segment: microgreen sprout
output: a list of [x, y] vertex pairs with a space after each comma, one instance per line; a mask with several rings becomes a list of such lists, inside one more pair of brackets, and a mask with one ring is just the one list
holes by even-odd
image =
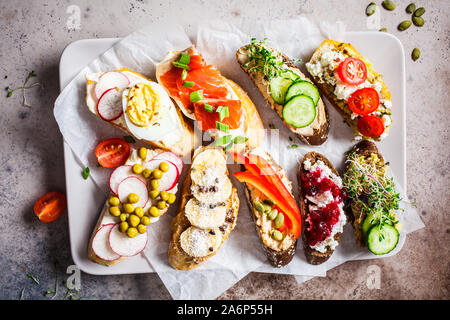
[[30, 89], [37, 86], [42, 86], [41, 84], [37, 82], [30, 85], [27, 85], [29, 80], [32, 78], [37, 76], [35, 72], [36, 71], [31, 71], [27, 76], [22, 86], [17, 87], [12, 89], [9, 85], [6, 89], [8, 98], [12, 96], [14, 92], [20, 89], [22, 90], [23, 101], [23, 105], [27, 107], [32, 107], [27, 101], [25, 91], [26, 89]]

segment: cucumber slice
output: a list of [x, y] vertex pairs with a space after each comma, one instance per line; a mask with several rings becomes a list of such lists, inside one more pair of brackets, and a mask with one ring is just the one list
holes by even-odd
[[368, 249], [373, 253], [377, 255], [383, 255], [388, 253], [396, 247], [399, 240], [399, 232], [395, 227], [388, 224], [384, 224], [372, 226], [368, 232], [367, 241]]
[[318, 89], [311, 83], [308, 81], [300, 80], [291, 84], [286, 92], [285, 101], [288, 101], [293, 97], [300, 94], [306, 95], [310, 97], [311, 97], [314, 102], [314, 103], [316, 107], [320, 97]]
[[364, 219], [362, 224], [361, 227], [364, 238], [368, 239], [367, 238], [367, 234], [371, 227], [379, 223], [379, 215], [374, 214], [372, 213], [368, 213]]
[[289, 124], [297, 128], [302, 128], [307, 126], [313, 122], [316, 116], [316, 110], [314, 102], [309, 96], [305, 95], [297, 95], [290, 99], [285, 105], [283, 109], [283, 119]]
[[269, 88], [271, 96], [275, 103], [280, 105], [284, 105], [286, 92], [292, 83], [301, 78], [296, 74], [290, 70], [285, 70], [279, 76], [271, 79], [269, 83]]

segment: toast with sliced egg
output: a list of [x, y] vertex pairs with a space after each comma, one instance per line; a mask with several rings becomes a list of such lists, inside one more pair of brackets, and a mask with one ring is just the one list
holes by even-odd
[[172, 267], [179, 270], [188, 270], [193, 269], [206, 262], [206, 260], [215, 255], [236, 225], [239, 207], [239, 200], [236, 188], [234, 188], [228, 176], [228, 171], [226, 165], [226, 155], [222, 148], [214, 147], [200, 147], [194, 151], [191, 168], [183, 184], [180, 207], [178, 213], [171, 223], [172, 235], [168, 251], [169, 262]]
[[303, 245], [306, 258], [309, 263], [315, 265], [322, 264], [330, 258], [340, 241], [344, 226], [347, 221], [345, 207], [345, 202], [347, 198], [345, 190], [338, 172], [333, 165], [326, 157], [319, 153], [313, 152], [309, 152], [302, 158], [299, 168], [298, 182], [299, 194], [299, 201], [303, 218], [305, 222], [305, 229], [303, 235]]
[[391, 112], [392, 106], [390, 93], [381, 75], [374, 69], [373, 65], [350, 44], [326, 39], [315, 51], [306, 67], [316, 85], [340, 114], [353, 131], [356, 139], [365, 139], [379, 141], [387, 136], [391, 126]]
[[346, 153], [346, 167], [343, 179], [344, 187], [346, 188], [350, 204], [349, 205], [348, 216], [354, 230], [356, 242], [363, 247], [367, 247], [373, 254], [380, 255], [386, 254], [395, 249], [398, 243], [401, 230], [401, 226], [397, 212], [399, 210], [400, 194], [395, 191], [395, 181], [389, 173], [389, 163], [386, 163], [381, 153], [373, 142], [366, 140], [362, 140]]
[[208, 65], [201, 54], [195, 47], [192, 46], [182, 51], [171, 51], [166, 56], [156, 67], [156, 79], [166, 89], [168, 93], [187, 117], [195, 121], [197, 126], [201, 131], [208, 132], [215, 141], [215, 146], [222, 146], [227, 150], [242, 151], [246, 148], [253, 148], [259, 146], [264, 138], [264, 129], [262, 121], [255, 106], [247, 94], [239, 85], [223, 76], [214, 66]]
[[252, 43], [241, 47], [236, 53], [236, 59], [240, 66], [248, 75], [263, 96], [269, 103], [271, 107], [283, 121], [285, 125], [305, 143], [311, 145], [321, 145], [327, 140], [329, 124], [327, 109], [320, 96], [318, 90], [311, 80], [300, 71], [289, 57], [277, 50], [268, 46], [262, 41], [257, 41], [253, 38]]
[[142, 148], [138, 151], [133, 148], [125, 164], [114, 169], [110, 176], [109, 182], [110, 192], [91, 237], [88, 248], [88, 258], [95, 262], [107, 266], [113, 265], [128, 257], [136, 255], [143, 251], [147, 244], [147, 230], [151, 224], [157, 222], [162, 215], [167, 212], [169, 206], [175, 202], [178, 185], [178, 180], [184, 163], [176, 154], [160, 149], [150, 149]]
[[119, 70], [95, 73], [86, 75], [86, 102], [88, 110], [105, 121], [140, 140], [143, 140], [154, 147], [173, 152], [181, 156], [190, 155], [194, 148], [196, 141], [192, 125], [185, 122], [183, 117], [163, 88], [155, 82], [134, 71], [124, 68]]
[[275, 267], [282, 267], [288, 264], [292, 259], [295, 253], [297, 240], [301, 232], [301, 217], [299, 209], [292, 194], [292, 184], [289, 180], [283, 168], [277, 164], [269, 154], [261, 149], [257, 148], [245, 154], [231, 153], [237, 163], [240, 163], [247, 171], [234, 173], [234, 176], [245, 185], [245, 193], [248, 203], [252, 219], [254, 221], [257, 233], [261, 240], [263, 249], [270, 264]]

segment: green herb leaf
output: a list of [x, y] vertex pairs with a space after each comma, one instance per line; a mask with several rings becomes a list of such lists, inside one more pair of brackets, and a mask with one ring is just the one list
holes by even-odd
[[186, 69], [183, 69], [181, 76], [181, 79], [184, 80], [186, 79], [187, 75], [188, 74]]
[[202, 100], [203, 100], [203, 90], [199, 90], [197, 91], [191, 92], [190, 95], [190, 101], [194, 103], [199, 101]]
[[208, 112], [212, 113], [213, 111], [213, 106], [205, 103], [204, 106], [205, 110]]
[[85, 180], [87, 180], [90, 174], [90, 170], [89, 167], [87, 167], [83, 170], [82, 175]]
[[190, 63], [190, 57], [189, 55], [185, 53], [181, 53], [181, 56], [179, 60], [178, 61], [180, 64], [187, 65]]
[[32, 279], [35, 283], [39, 285], [40, 284], [39, 281], [38, 277], [30, 273], [28, 273], [27, 276], [28, 277]]
[[177, 61], [173, 61], [172, 64], [174, 67], [183, 69], [188, 70], [190, 70], [190, 67], [188, 65], [184, 64], [181, 63]]
[[219, 106], [216, 110], [219, 114], [220, 121], [223, 121], [223, 119], [229, 116], [229, 111], [228, 106]]
[[190, 81], [184, 81], [182, 85], [184, 87], [192, 87], [196, 84], [194, 82]]
[[240, 136], [236, 136], [233, 140], [234, 144], [242, 144], [247, 142], [248, 141], [248, 137]]
[[297, 144], [293, 144], [289, 147], [292, 149], [295, 149], [299, 147]]
[[131, 143], [136, 143], [136, 139], [135, 141], [134, 137], [130, 136], [123, 136], [123, 138], [126, 142]]
[[226, 136], [222, 136], [216, 139], [215, 144], [217, 146], [222, 146], [230, 143], [232, 139], [232, 136], [230, 135], [224, 135]]
[[221, 131], [227, 133], [229, 132], [229, 126], [218, 121], [216, 121], [216, 128]]

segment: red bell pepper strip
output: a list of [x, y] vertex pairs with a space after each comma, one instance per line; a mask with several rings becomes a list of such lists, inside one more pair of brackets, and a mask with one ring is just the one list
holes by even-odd
[[247, 156], [234, 152], [230, 152], [236, 162], [244, 165], [246, 169], [254, 175], [259, 176], [274, 188], [278, 190], [279, 195], [287, 201], [297, 219], [301, 224], [301, 216], [300, 211], [294, 198], [288, 190], [285, 185], [269, 163], [263, 158], [257, 155], [251, 154]]
[[300, 237], [301, 231], [301, 219], [298, 219], [296, 212], [294, 212], [290, 206], [284, 198], [278, 196], [278, 194], [270, 184], [264, 179], [260, 176], [256, 176], [250, 172], [238, 172], [233, 174], [239, 181], [243, 183], [247, 183], [251, 185], [262, 193], [274, 202], [288, 217], [292, 225], [289, 229], [296, 239]]

